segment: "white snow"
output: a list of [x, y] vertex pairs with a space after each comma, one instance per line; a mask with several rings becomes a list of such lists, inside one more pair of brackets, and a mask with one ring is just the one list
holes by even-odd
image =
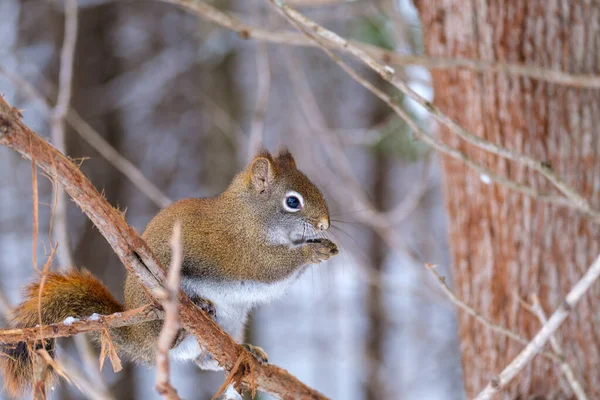
[[100, 319], [100, 314], [96, 313], [93, 313], [89, 318], [88, 316], [88, 320], [93, 321], [99, 321]]
[[78, 321], [80, 319], [69, 316], [63, 322], [63, 324], [69, 326]]

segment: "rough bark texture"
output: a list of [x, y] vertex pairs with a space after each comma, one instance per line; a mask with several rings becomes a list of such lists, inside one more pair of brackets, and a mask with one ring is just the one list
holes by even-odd
[[[492, 320], [530, 338], [540, 326], [537, 318], [519, 306], [516, 297], [539, 293], [546, 311], [558, 307], [568, 288], [574, 284], [599, 252], [600, 228], [576, 213], [544, 204], [494, 185], [487, 185], [474, 173], [459, 162], [446, 158], [443, 162], [446, 204], [450, 221], [449, 230], [453, 259], [453, 277], [457, 294]], [[433, 72], [435, 103], [463, 126], [492, 141], [546, 161], [598, 209], [600, 205], [600, 136], [597, 131], [600, 121], [600, 91], [570, 88], [497, 73], [477, 73], [465, 70]], [[570, 1], [438, 0], [417, 2], [423, 25], [426, 52], [435, 56], [460, 56], [491, 61], [515, 62], [574, 73], [600, 73], [600, 43], [599, 39], [600, 1]], [[600, 398], [600, 375], [594, 372], [600, 362], [600, 316], [596, 306], [600, 293], [600, 285], [596, 284], [559, 332], [569, 360], [582, 380], [590, 398]], [[490, 331], [462, 312], [459, 323], [465, 382], [468, 395], [473, 395], [513, 358], [522, 346]], [[549, 398], [567, 398], [571, 395], [558, 368], [539, 356], [503, 394], [503, 398], [527, 398], [537, 394]], [[468, 146], [442, 128], [443, 139], [511, 178], [550, 190], [550, 184], [537, 174]]]

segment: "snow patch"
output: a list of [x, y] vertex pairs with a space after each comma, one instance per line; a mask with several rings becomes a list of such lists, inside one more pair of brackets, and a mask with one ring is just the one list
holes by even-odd
[[99, 321], [100, 319], [100, 314], [96, 313], [93, 313], [89, 318], [88, 316], [88, 320], [93, 321]]
[[72, 317], [68, 316], [63, 322], [63, 324], [69, 326], [78, 321], [80, 320], [77, 318]]

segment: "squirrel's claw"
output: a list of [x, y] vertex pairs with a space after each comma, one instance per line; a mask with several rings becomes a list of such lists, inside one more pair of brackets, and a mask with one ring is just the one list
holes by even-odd
[[201, 297], [191, 297], [192, 302], [198, 307], [208, 314], [213, 320], [216, 320], [217, 316], [215, 304], [211, 301], [207, 299], [205, 299]]
[[254, 358], [262, 364], [264, 365], [264, 364], [268, 363], [268, 356], [264, 350], [261, 347], [257, 346], [247, 343], [243, 344], [242, 345], [249, 353], [253, 355]]

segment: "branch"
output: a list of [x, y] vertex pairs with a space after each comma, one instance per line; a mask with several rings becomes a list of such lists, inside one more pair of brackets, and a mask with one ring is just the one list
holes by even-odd
[[181, 223], [176, 221], [173, 231], [171, 242], [172, 254], [166, 287], [163, 293], [164, 297], [163, 308], [165, 315], [164, 323], [157, 343], [156, 358], [156, 390], [167, 399], [172, 400], [181, 400], [177, 393], [169, 381], [169, 351], [179, 332], [180, 328], [180, 324], [178, 310], [178, 293], [180, 285], [180, 277], [182, 262]]
[[[60, 354], [60, 365], [65, 375], [69, 377], [74, 386], [78, 388], [85, 397], [91, 400], [105, 400], [113, 398], [106, 395], [104, 389], [98, 386], [97, 383], [89, 379], [83, 372], [84, 372], [79, 364], [72, 358], [63, 352]], [[96, 363], [99, 361], [95, 358]]]
[[[67, 114], [70, 107], [70, 103], [72, 90], [72, 83], [74, 56], [77, 38], [78, 20], [78, 9], [77, 0], [65, 0], [65, 20], [63, 44], [60, 56], [60, 63], [59, 78], [57, 102], [50, 119], [52, 141], [59, 151], [66, 153], [66, 143], [65, 120]], [[60, 244], [58, 248], [58, 258], [62, 269], [68, 269], [73, 267], [73, 260], [71, 255], [67, 225], [67, 206], [65, 192], [56, 185], [56, 213], [54, 231]]]
[[540, 352], [542, 348], [569, 315], [572, 309], [591, 286], [600, 276], [600, 257], [599, 255], [582, 278], [574, 285], [559, 308], [553, 314], [531, 341], [527, 345], [500, 374], [493, 378], [483, 391], [478, 394], [475, 400], [485, 400], [490, 399], [512, 380], [531, 360], [536, 355]]
[[[66, 120], [75, 131], [102, 156], [127, 178], [143, 193], [160, 208], [165, 208], [172, 203], [172, 200], [158, 189], [149, 179], [145, 177], [141, 171], [113, 147], [95, 130], [85, 121], [75, 109], [71, 107], [67, 113]], [[13, 84], [19, 90], [31, 100], [39, 104], [42, 112], [46, 117], [51, 117], [51, 107], [49, 102], [43, 94], [42, 94], [27, 81], [18, 75], [8, 71], [0, 65], [0, 73], [4, 74]], [[52, 92], [54, 89], [51, 84], [46, 81], [46, 85]]]
[[[587, 400], [588, 398], [580, 383], [577, 379], [571, 366], [567, 362], [561, 347], [555, 336], [550, 336], [550, 343], [552, 348], [557, 355], [563, 359], [560, 365], [563, 372], [578, 400]], [[547, 317], [542, 307], [537, 295], [533, 294], [531, 297], [532, 302], [531, 306], [531, 310], [537, 317], [542, 325], [547, 324]]]
[[[588, 202], [573, 189], [544, 162], [538, 161], [526, 155], [499, 146], [468, 131], [440, 111], [437, 107], [414, 91], [404, 82], [396, 77], [394, 69], [386, 65], [381, 64], [365, 52], [347, 40], [319, 25], [284, 4], [279, 0], [270, 0], [288, 20], [322, 49], [346, 72], [359, 83], [385, 102], [409, 125], [417, 137], [438, 150], [462, 161], [485, 177], [528, 195], [558, 204], [562, 204], [581, 211], [596, 222], [600, 222], [600, 212], [592, 209]], [[522, 164], [539, 172], [552, 182], [567, 198], [559, 197], [537, 192], [534, 188], [514, 182], [496, 174], [472, 160], [464, 153], [452, 148], [433, 136], [426, 134], [402, 107], [391, 97], [367, 81], [345, 63], [330, 50], [332, 46], [342, 47], [376, 72], [385, 80], [390, 83], [407, 96], [421, 105], [437, 120], [448, 127], [450, 131], [472, 144], [489, 152]]]
[[[394, 65], [418, 65], [430, 69], [445, 69], [464, 68], [479, 72], [487, 72], [504, 73], [538, 80], [561, 85], [583, 88], [600, 88], [600, 76], [589, 74], [571, 74], [557, 70], [546, 69], [534, 66], [477, 60], [465, 58], [456, 58], [434, 57], [398, 53], [365, 43], [351, 40], [349, 44], [364, 51], [372, 57], [382, 62]], [[311, 47], [316, 47], [315, 43], [303, 35], [288, 31], [277, 31], [260, 28], [247, 24], [241, 20], [211, 5], [199, 0], [194, 1], [186, 0], [156, 0], [166, 3], [172, 4], [187, 10], [206, 20], [236, 32], [242, 39], [253, 39], [278, 44]], [[328, 43], [328, 47], [346, 52], [351, 52], [348, 48], [336, 43]], [[318, 0], [333, 2], [337, 0]], [[298, 3], [294, 1], [289, 4]]]
[[256, 50], [257, 87], [257, 92], [256, 105], [251, 124], [248, 145], [248, 153], [247, 160], [251, 160], [264, 143], [264, 136], [265, 120], [268, 107], [270, 87], [271, 85], [271, 74], [268, 49], [265, 43], [261, 43]]
[[[516, 191], [542, 201], [546, 201], [557, 205], [576, 208], [573, 204], [563, 197], [540, 192], [529, 186], [521, 184], [494, 173], [491, 170], [476, 162], [464, 153], [449, 146], [434, 136], [427, 134], [411, 116], [392, 97], [376, 87], [360, 75], [320, 42], [320, 39], [305, 31], [302, 25], [298, 24], [294, 21], [293, 23], [308, 36], [315, 40], [328, 55], [347, 73], [356, 81], [383, 101], [395, 112], [403, 119], [412, 130], [416, 138], [420, 139], [440, 152], [462, 161], [462, 162], [479, 173], [482, 180], [495, 182]], [[388, 218], [382, 220], [385, 225], [388, 225]]]
[[[161, 301], [155, 294], [166, 280], [164, 269], [135, 230], [126, 223], [122, 213], [111, 206], [98, 192], [91, 183], [72, 162], [23, 124], [20, 112], [0, 97], [0, 143], [18, 152], [26, 158], [35, 160], [37, 165], [52, 176], [51, 171], [56, 170], [56, 178], [82, 210], [90, 219], [106, 239], [129, 272], [136, 277], [147, 293], [150, 299], [158, 305]], [[207, 315], [196, 307], [182, 290], [180, 293], [180, 316], [183, 327], [197, 338], [200, 344], [228, 371], [232, 369], [241, 352], [247, 351], [238, 344]], [[282, 398], [307, 399], [326, 399], [323, 395], [305, 385], [286, 371], [273, 365], [262, 365], [251, 356], [247, 362], [256, 384], [261, 390], [277, 395]], [[250, 377], [245, 374], [241, 379], [247, 386], [250, 382]]]
[[6, 321], [10, 321], [12, 319], [13, 315], [13, 311], [10, 302], [3, 291], [0, 291], [0, 314]]
[[48, 372], [48, 365], [46, 361], [39, 352], [34, 352], [33, 355], [34, 375], [33, 396], [33, 400], [46, 400], [46, 384]]
[[[506, 336], [515, 341], [525, 345], [529, 344], [529, 340], [508, 329], [489, 320], [482, 315], [455, 295], [447, 284], [445, 277], [441, 276], [435, 269], [436, 265], [432, 264], [424, 264], [427, 268], [437, 280], [442, 290], [453, 304], [465, 311], [483, 325], [491, 330]], [[544, 351], [540, 354], [560, 365], [563, 361], [559, 355], [551, 352]]]
[[40, 336], [46, 338], [69, 337], [81, 333], [93, 331], [99, 331], [105, 328], [115, 328], [157, 320], [163, 318], [163, 312], [158, 309], [153, 305], [145, 305], [145, 306], [123, 312], [107, 315], [93, 315], [85, 319], [63, 322], [30, 328], [10, 329], [0, 330], [0, 343], [13, 343], [39, 340]]
[[[391, 223], [387, 214], [377, 210], [353, 174], [351, 163], [339, 142], [327, 125], [326, 119], [317, 106], [316, 99], [307, 84], [307, 80], [303, 70], [293, 55], [289, 54], [285, 59], [294, 92], [294, 96], [298, 98], [299, 109], [305, 121], [312, 131], [322, 132], [322, 135], [317, 135], [317, 139], [320, 140], [326, 153], [340, 169], [336, 174], [325, 168], [322, 173], [328, 176], [331, 181], [343, 180], [343, 184], [339, 186], [345, 194], [333, 190], [332, 195], [341, 203], [351, 199], [362, 212], [356, 215], [359, 222], [373, 229], [387, 244], [393, 251], [401, 251], [415, 262], [421, 262], [418, 254], [407, 245], [405, 241], [393, 228], [393, 223], [400, 223], [399, 219]], [[332, 136], [331, 143], [327, 143], [324, 139]]]

